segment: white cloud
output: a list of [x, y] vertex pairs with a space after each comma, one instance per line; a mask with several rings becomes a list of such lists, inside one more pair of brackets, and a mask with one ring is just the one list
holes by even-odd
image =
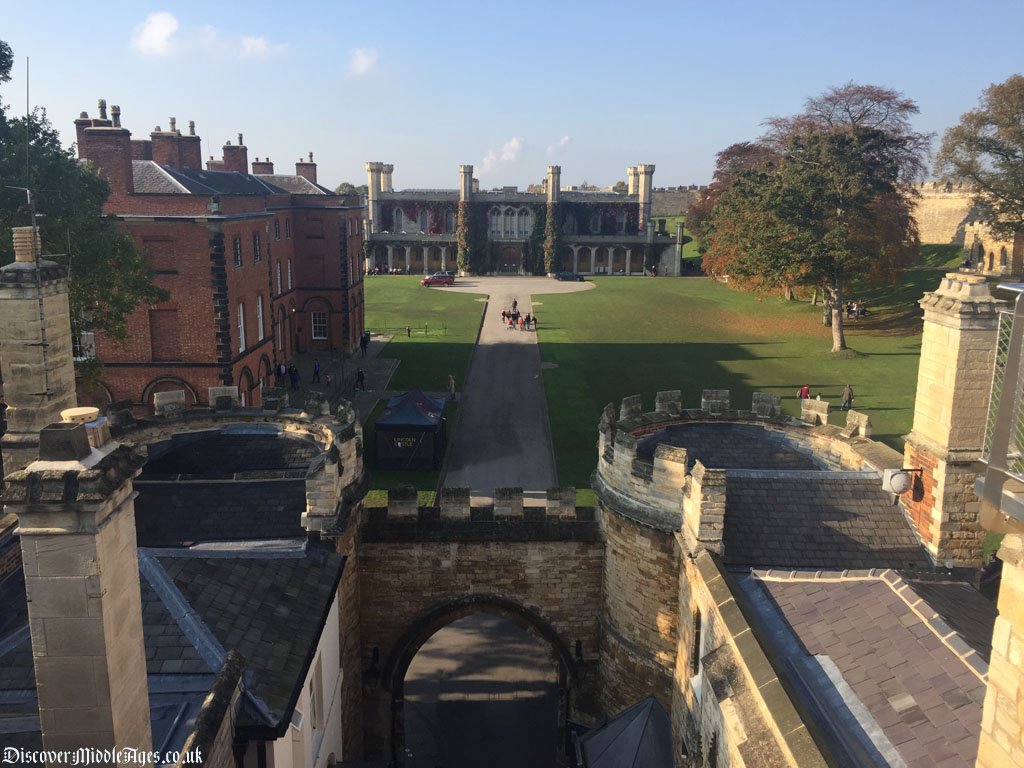
[[493, 169], [499, 164], [510, 164], [515, 162], [526, 145], [525, 140], [519, 137], [513, 137], [506, 141], [502, 146], [500, 150], [490, 149], [486, 153], [480, 165], [479, 172], [483, 174], [487, 173]]
[[180, 26], [178, 20], [170, 13], [162, 11], [149, 14], [145, 20], [135, 28], [131, 43], [133, 47], [144, 55], [153, 56], [164, 56], [171, 52], [173, 45], [172, 39]]
[[571, 139], [570, 135], [563, 135], [556, 144], [549, 145], [546, 150], [546, 156], [550, 158], [570, 143]]
[[357, 48], [350, 51], [349, 68], [350, 75], [358, 77], [368, 73], [375, 68], [378, 60], [378, 51], [374, 48]]
[[274, 43], [264, 37], [247, 35], [239, 38], [225, 38], [217, 28], [207, 25], [183, 28], [177, 18], [169, 12], [162, 11], [149, 14], [144, 22], [135, 27], [131, 40], [132, 47], [144, 56], [164, 57], [189, 51], [198, 51], [208, 55], [227, 56], [245, 58], [267, 58], [287, 50], [287, 44]]
[[278, 53], [282, 52], [287, 48], [287, 44], [278, 44], [272, 43], [264, 37], [250, 36], [244, 36], [241, 41], [241, 56], [244, 58], [266, 58]]

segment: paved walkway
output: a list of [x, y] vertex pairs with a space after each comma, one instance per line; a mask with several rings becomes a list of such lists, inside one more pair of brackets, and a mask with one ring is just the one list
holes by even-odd
[[501, 322], [501, 312], [516, 300], [521, 313], [538, 313], [541, 328], [544, 322], [543, 306], [532, 297], [540, 294], [573, 292], [593, 288], [593, 283], [569, 283], [534, 277], [496, 277], [492, 278], [461, 278], [452, 290], [488, 294], [489, 299], [478, 343], [475, 349], [467, 381], [461, 389], [457, 431], [449, 447], [443, 487], [470, 487], [475, 498], [491, 497], [495, 487], [522, 487], [530, 499], [543, 499], [545, 490], [557, 483], [536, 335], [533, 331], [508, 330]]

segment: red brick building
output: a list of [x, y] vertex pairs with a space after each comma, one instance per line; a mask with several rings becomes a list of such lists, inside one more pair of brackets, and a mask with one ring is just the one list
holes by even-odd
[[137, 309], [128, 320], [128, 339], [123, 345], [96, 334], [95, 355], [103, 364], [102, 397], [151, 406], [154, 392], [184, 389], [191, 400], [205, 404], [209, 386], [238, 385], [246, 404], [260, 403], [260, 385], [272, 383], [274, 366], [300, 352], [351, 352], [364, 329], [362, 269], [363, 205], [358, 196], [340, 197], [318, 183], [313, 155], [296, 163], [294, 175], [276, 174], [270, 160], [250, 162], [240, 133], [237, 145], [225, 144], [221, 161], [211, 158], [204, 171], [199, 140], [190, 121], [187, 135], [177, 129], [173, 117], [167, 131], [157, 127], [146, 140], [135, 140], [120, 123], [120, 108], [112, 106], [109, 119], [101, 100], [98, 119], [84, 113], [76, 122], [78, 153], [107, 179], [112, 191], [104, 210], [117, 217], [148, 257], [157, 285], [171, 293], [168, 302]]

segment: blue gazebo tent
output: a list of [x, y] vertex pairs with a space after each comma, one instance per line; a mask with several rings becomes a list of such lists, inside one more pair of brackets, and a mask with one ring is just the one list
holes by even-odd
[[444, 398], [431, 397], [417, 387], [389, 400], [383, 413], [375, 425], [376, 464], [378, 468], [390, 470], [428, 470], [440, 468], [445, 445]]

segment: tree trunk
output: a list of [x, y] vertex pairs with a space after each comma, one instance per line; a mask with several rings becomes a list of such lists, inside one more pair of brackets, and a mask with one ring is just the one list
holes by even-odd
[[810, 302], [812, 306], [816, 306], [818, 297], [817, 287], [812, 287], [812, 294]]
[[785, 285], [784, 288], [784, 297], [786, 301], [793, 301], [794, 297], [793, 289], [791, 285]]
[[831, 352], [837, 352], [847, 349], [843, 327], [843, 306], [842, 285], [831, 286], [829, 291], [831, 322], [833, 342]]

